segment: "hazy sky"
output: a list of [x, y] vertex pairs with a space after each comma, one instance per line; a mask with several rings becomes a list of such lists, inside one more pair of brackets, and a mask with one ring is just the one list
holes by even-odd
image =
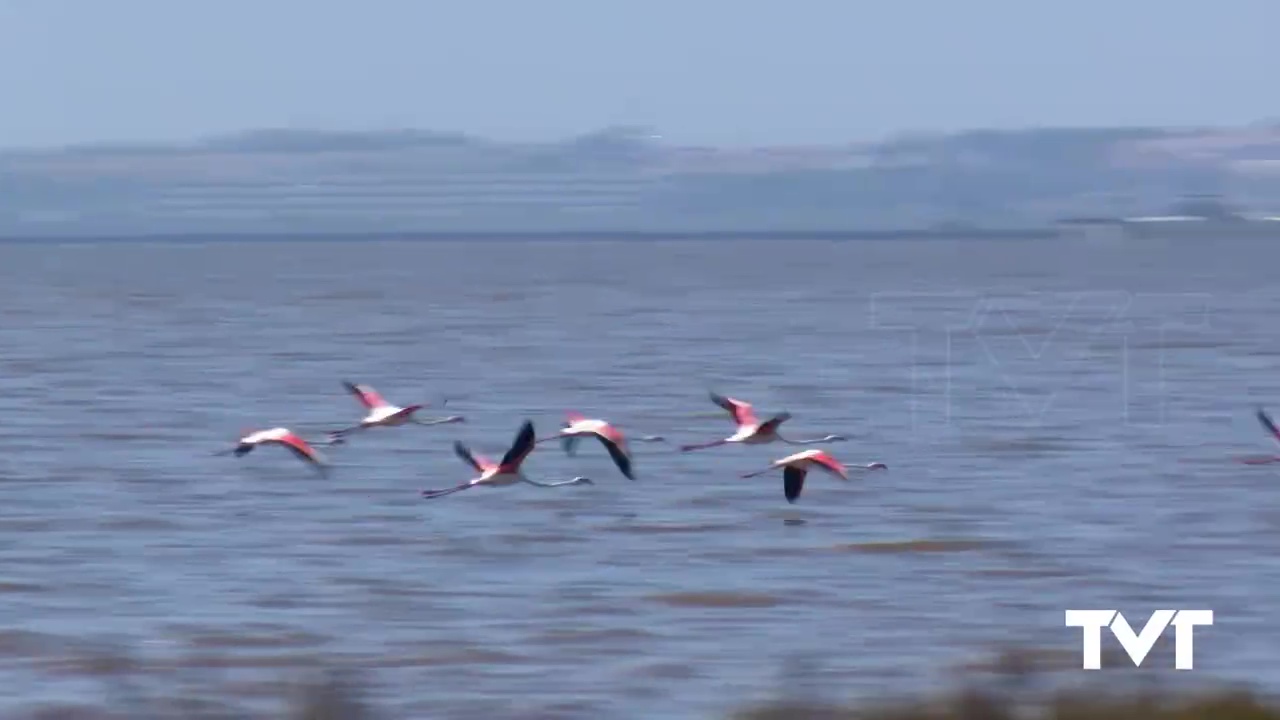
[[895, 132], [985, 126], [1140, 124], [1237, 124], [1280, 115], [1280, 2], [1272, 0], [502, 0], [0, 0], [0, 145], [16, 146], [99, 140], [180, 139], [253, 127], [417, 128], [468, 131], [497, 138], [550, 139], [621, 123], [653, 125], [668, 141], [729, 144], [823, 142], [871, 138]]

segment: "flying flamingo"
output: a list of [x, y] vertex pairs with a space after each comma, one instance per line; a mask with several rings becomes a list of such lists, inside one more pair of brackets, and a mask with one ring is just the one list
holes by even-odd
[[431, 425], [464, 422], [465, 418], [457, 415], [426, 421], [416, 418], [415, 413], [427, 405], [417, 404], [402, 407], [389, 404], [372, 386], [343, 381], [343, 386], [362, 403], [369, 412], [357, 425], [331, 432], [331, 438], [336, 439], [352, 431], [369, 429], [375, 427], [392, 427], [409, 423], [423, 425]]
[[830, 435], [817, 439], [794, 441], [781, 437], [778, 431], [780, 425], [793, 416], [788, 412], [782, 412], [763, 422], [759, 421], [749, 403], [710, 392], [710, 399], [729, 413], [737, 426], [737, 431], [732, 435], [724, 439], [706, 443], [681, 446], [682, 451], [698, 450], [732, 443], [763, 444], [779, 441], [793, 445], [807, 445], [843, 441], [848, 439], [839, 435]]
[[[1280, 430], [1277, 426], [1264, 410], [1260, 408], [1256, 410], [1256, 416], [1259, 421], [1271, 436], [1280, 442]], [[1274, 455], [1260, 455], [1240, 458], [1240, 462], [1247, 464], [1267, 464], [1275, 462], [1280, 462], [1280, 456]]]
[[496, 463], [470, 450], [460, 442], [456, 441], [454, 445], [455, 453], [465, 462], [478, 472], [479, 476], [452, 488], [422, 491], [423, 498], [436, 498], [481, 485], [491, 487], [509, 486], [518, 482], [523, 482], [541, 487], [556, 487], [581, 484], [595, 484], [587, 477], [576, 477], [566, 481], [550, 483], [537, 482], [525, 477], [521, 469], [521, 464], [536, 446], [534, 426], [530, 421], [526, 420], [520, 429], [512, 445], [500, 462]]
[[[815, 468], [823, 470], [844, 480], [848, 481], [848, 468], [826, 452], [816, 448], [796, 453], [774, 461], [768, 468], [758, 471], [742, 474], [741, 478], [751, 478], [783, 467], [784, 495], [788, 503], [794, 503], [800, 496], [808, 470]], [[864, 471], [887, 469], [886, 464], [874, 462], [863, 466], [856, 466], [852, 469]]]
[[[578, 412], [568, 412], [565, 424], [556, 435], [540, 439], [537, 443], [559, 439], [566, 454], [574, 456], [579, 441], [584, 437], [595, 436], [604, 445], [614, 463], [626, 478], [635, 480], [632, 468], [633, 463], [626, 437], [615, 427], [604, 420], [587, 418]], [[664, 442], [665, 438], [658, 436], [642, 436], [634, 439], [641, 442]]]
[[328, 462], [312, 445], [287, 428], [279, 427], [273, 429], [246, 432], [233, 447], [213, 453], [215, 456], [230, 455], [241, 457], [253, 451], [257, 446], [275, 444], [285, 447], [298, 457], [312, 466], [322, 475], [327, 474]]

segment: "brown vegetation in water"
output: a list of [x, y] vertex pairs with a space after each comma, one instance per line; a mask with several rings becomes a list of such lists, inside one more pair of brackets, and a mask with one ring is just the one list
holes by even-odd
[[966, 691], [934, 699], [860, 707], [848, 707], [790, 702], [746, 710], [735, 714], [732, 720], [1023, 720], [1029, 718], [1048, 720], [1280, 720], [1280, 705], [1268, 705], [1249, 692], [1227, 691], [1171, 697], [1153, 693], [1120, 694], [1101, 696], [1094, 692], [1081, 690], [1048, 698], [1027, 708], [998, 693], [979, 691]]
[[[1245, 689], [1219, 688], [1185, 691], [1148, 682], [1153, 676], [1148, 673], [1117, 673], [1089, 674], [1082, 685], [1065, 690], [1051, 690], [1053, 681], [1063, 679], [1065, 670], [1078, 671], [1078, 656], [1072, 654], [1069, 663], [1062, 652], [1031, 649], [1008, 650], [985, 662], [965, 667], [967, 680], [963, 689], [935, 696], [877, 703], [845, 704], [791, 700], [741, 710], [733, 714], [730, 720], [1280, 720], [1280, 702]], [[1119, 656], [1103, 660], [1111, 667], [1121, 667]], [[1112, 689], [1126, 678], [1133, 681], [1127, 689]], [[975, 680], [979, 673], [987, 679]]]
[[[931, 697], [875, 703], [842, 704], [798, 699], [773, 702], [729, 713], [727, 720], [1280, 720], [1280, 703], [1247, 690], [1231, 689], [1188, 691], [1144, 685], [1127, 691], [1101, 690], [1096, 686], [1053, 692], [1040, 682], [1061, 668], [1049, 652], [1013, 651], [971, 668], [994, 679], [983, 682], [971, 681], [966, 689]], [[365, 685], [357, 675], [330, 671], [308, 683], [280, 687], [280, 697], [287, 707], [277, 715], [266, 716], [237, 709], [234, 697], [224, 702], [175, 698], [144, 698], [121, 679], [111, 707], [47, 706], [19, 716], [27, 720], [266, 720], [401, 720], [375, 708], [365, 697]], [[1105, 679], [1109, 687], [1115, 684], [1118, 676], [1110, 672]]]

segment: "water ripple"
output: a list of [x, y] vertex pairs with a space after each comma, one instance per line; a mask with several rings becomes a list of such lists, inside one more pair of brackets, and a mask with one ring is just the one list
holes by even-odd
[[[1272, 450], [1249, 411], [1280, 397], [1272, 244], [1077, 245], [1069, 243], [682, 243], [259, 243], [246, 265], [241, 244], [0, 245], [0, 417], [0, 558], [9, 572], [0, 584], [0, 674], [11, 689], [0, 709], [53, 700], [67, 706], [96, 697], [104, 677], [148, 677], [180, 687], [190, 672], [210, 676], [224, 697], [266, 701], [294, 673], [328, 663], [378, 670], [377, 693], [391, 716], [511, 717], [513, 706], [543, 717], [704, 718], [770, 688], [785, 657], [820, 656], [846, 696], [914, 689], [1010, 640], [1078, 659], [1079, 633], [1062, 625], [1067, 607], [1118, 607], [1134, 619], [1157, 607], [1213, 607], [1221, 621], [1196, 635], [1197, 670], [1280, 686], [1274, 663], [1279, 508], [1275, 469], [1230, 464], [1230, 457]], [[417, 491], [471, 477], [450, 449], [455, 439], [500, 455], [525, 417], [547, 433], [572, 409], [609, 418], [632, 434], [662, 434], [676, 444], [726, 436], [732, 424], [705, 396], [709, 389], [752, 400], [762, 412], [791, 411], [791, 435], [847, 434], [831, 451], [849, 463], [885, 461], [891, 470], [845, 483], [814, 475], [796, 505], [784, 502], [778, 475], [741, 479], [794, 447], [727, 447], [686, 454], [664, 445], [634, 447], [640, 480], [625, 481], [598, 447], [571, 459], [549, 444], [529, 458], [529, 474], [548, 480], [588, 474], [595, 487], [479, 489], [425, 504]], [[373, 431], [331, 451], [335, 473], [320, 479], [286, 453], [265, 449], [245, 458], [209, 457], [244, 428], [286, 424], [312, 436], [357, 419], [361, 408], [337, 384], [344, 378], [371, 383], [395, 402], [448, 398], [465, 425]], [[493, 290], [493, 267], [519, 268]]]

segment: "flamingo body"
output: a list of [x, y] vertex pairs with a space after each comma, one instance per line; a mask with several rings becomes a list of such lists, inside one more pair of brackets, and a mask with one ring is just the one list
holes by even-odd
[[507, 486], [522, 482], [542, 487], [555, 487], [582, 484], [594, 484], [589, 478], [579, 476], [567, 481], [551, 483], [544, 483], [531, 480], [525, 476], [521, 466], [524, 461], [537, 445], [534, 428], [530, 421], [525, 421], [510, 448], [500, 461], [496, 463], [482, 455], [472, 451], [460, 441], [455, 441], [454, 446], [455, 454], [480, 474], [476, 477], [455, 487], [437, 490], [422, 490], [423, 497], [434, 498], [478, 486], [497, 487]]
[[414, 404], [401, 407], [390, 403], [370, 385], [342, 381], [344, 388], [351, 394], [366, 408], [367, 414], [357, 425], [341, 430], [335, 431], [334, 435], [340, 436], [346, 433], [357, 430], [365, 430], [376, 427], [394, 427], [412, 423], [428, 425], [447, 423], [465, 422], [465, 418], [456, 415], [433, 421], [421, 421], [414, 414], [427, 406], [423, 404]]
[[[843, 480], [849, 481], [848, 468], [828, 453], [818, 449], [811, 449], [795, 453], [774, 461], [764, 470], [742, 474], [743, 478], [753, 477], [779, 468], [783, 469], [783, 481], [784, 496], [788, 503], [795, 503], [802, 492], [805, 480], [810, 470], [819, 469]], [[861, 470], [873, 470], [888, 469], [884, 463], [874, 462], [855, 468]]]
[[750, 403], [711, 392], [709, 395], [711, 400], [729, 413], [737, 428], [735, 433], [721, 440], [701, 444], [685, 445], [681, 447], [681, 451], [692, 451], [727, 444], [761, 445], [779, 441], [786, 444], [803, 445], [843, 441], [847, 439], [839, 435], [828, 435], [820, 439], [796, 441], [783, 438], [779, 433], [779, 426], [793, 416], [788, 412], [782, 412], [762, 422], [754, 412], [753, 407]]
[[[634, 481], [633, 462], [626, 438], [620, 430], [604, 420], [588, 418], [577, 413], [570, 412], [564, 425], [555, 436], [538, 441], [542, 442], [553, 439], [560, 439], [566, 454], [573, 455], [579, 440], [585, 437], [596, 437], [606, 449], [611, 459], [625, 477]], [[644, 438], [651, 441], [656, 438]]]
[[238, 457], [245, 456], [261, 445], [278, 445], [285, 448], [323, 474], [327, 471], [328, 461], [309, 443], [287, 428], [279, 427], [270, 429], [247, 433], [238, 440], [235, 446], [228, 451], [224, 451], [216, 454], [230, 453]]

